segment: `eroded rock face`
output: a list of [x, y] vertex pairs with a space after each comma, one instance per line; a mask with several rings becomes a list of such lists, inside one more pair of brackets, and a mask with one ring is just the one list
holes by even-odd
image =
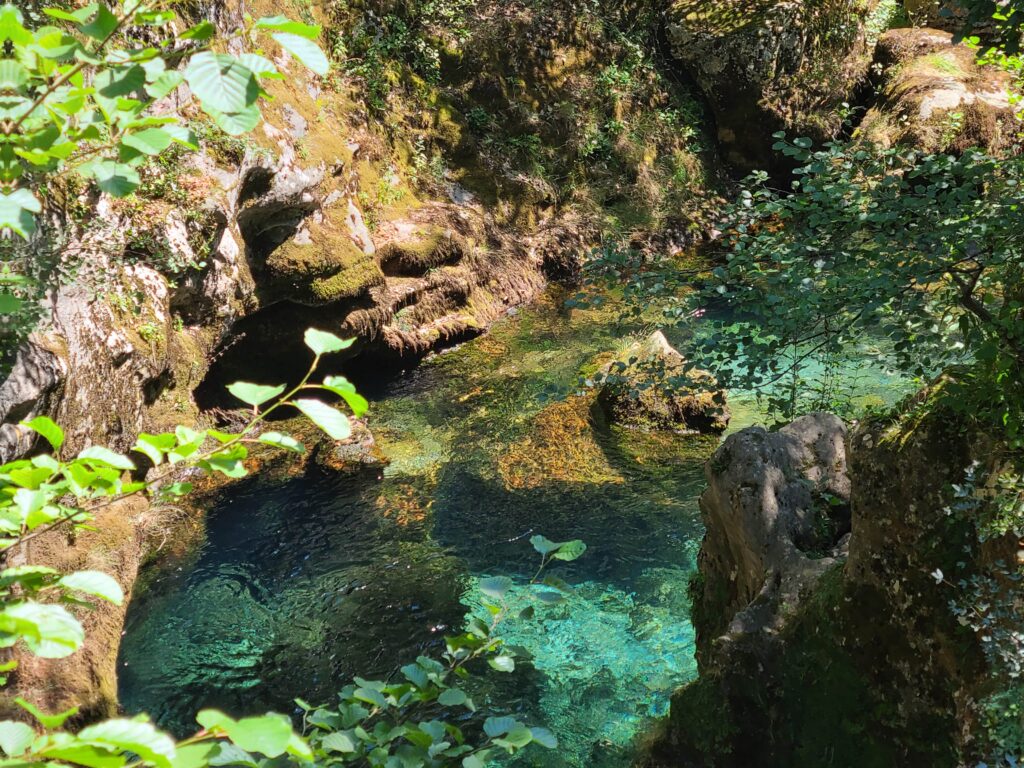
[[705, 589], [694, 611], [706, 619], [698, 628], [699, 653], [710, 654], [713, 644], [746, 635], [775, 632], [799, 604], [801, 594], [845, 555], [845, 536], [850, 529], [849, 504], [850, 487], [845, 450], [846, 428], [840, 419], [825, 413], [805, 416], [774, 433], [755, 426], [728, 437], [705, 468], [708, 485], [699, 502], [707, 530], [700, 557], [700, 571]]
[[[63, 659], [43, 659], [27, 654], [17, 654], [19, 664], [0, 696], [0, 716], [26, 720], [26, 712], [15, 704], [14, 697], [23, 697], [46, 712], [61, 712], [79, 706], [78, 722], [118, 715], [116, 663], [127, 605], [117, 606], [97, 600], [94, 610], [81, 610], [80, 615], [88, 640], [78, 652]], [[8, 564], [46, 564], [66, 572], [81, 570], [100, 570], [114, 577], [127, 595], [131, 593], [141, 564], [149, 548], [148, 537], [158, 533], [158, 515], [153, 515], [145, 497], [132, 497], [115, 503], [97, 516], [95, 530], [83, 532], [70, 542], [64, 531], [52, 531], [11, 552]], [[12, 657], [12, 649], [3, 649], [4, 661]]]
[[598, 402], [611, 422], [637, 428], [678, 429], [702, 433], [721, 433], [728, 427], [730, 416], [726, 402], [726, 393], [718, 387], [713, 377], [705, 371], [686, 371], [684, 358], [668, 341], [662, 332], [658, 331], [628, 351], [623, 362], [611, 364], [605, 371], [607, 378], [598, 395]]
[[[835, 418], [821, 415], [799, 420], [776, 434], [753, 428], [730, 438], [708, 466], [709, 488], [700, 502], [709, 530], [700, 555], [700, 580], [695, 581], [693, 619], [698, 632], [700, 679], [675, 694], [666, 733], [649, 760], [651, 766], [738, 768], [810, 768], [822, 765], [822, 754], [836, 766], [926, 765], [936, 768], [978, 764], [986, 757], [975, 708], [992, 681], [979, 637], [959, 622], [950, 607], [956, 591], [936, 583], [935, 570], [969, 579], [1014, 554], [1016, 537], [980, 542], [976, 515], [965, 517], [950, 513], [951, 489], [975, 460], [997, 467], [999, 449], [992, 439], [948, 410], [919, 408], [927, 396], [888, 417], [860, 425], [846, 439], [849, 456], [843, 460], [842, 427]], [[828, 504], [853, 531], [825, 553], [806, 548], [806, 536], [820, 530], [804, 513], [814, 487], [833, 488], [837, 498], [849, 498], [851, 512]]]
[[959, 152], [974, 146], [997, 153], [1008, 149], [1016, 138], [1017, 123], [1009, 97], [1011, 83], [1008, 73], [994, 67], [982, 67], [977, 64], [975, 52], [966, 46], [954, 44], [951, 32], [925, 28], [893, 29], [881, 36], [876, 53], [876, 62], [882, 69], [883, 87], [881, 100], [865, 116], [858, 132], [867, 139], [886, 147], [902, 144], [929, 152]]
[[740, 169], [770, 168], [778, 161], [771, 149], [773, 131], [786, 130], [819, 140], [831, 137], [839, 128], [842, 120], [837, 109], [869, 71], [871, 43], [867, 29], [877, 3], [848, 0], [673, 0], [667, 10], [667, 31], [673, 54], [700, 87], [713, 110], [724, 157]]

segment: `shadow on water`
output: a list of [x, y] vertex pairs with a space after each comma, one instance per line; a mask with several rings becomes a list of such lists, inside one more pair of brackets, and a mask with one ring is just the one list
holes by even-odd
[[444, 633], [460, 627], [477, 602], [477, 580], [501, 573], [524, 585], [537, 566], [527, 535], [540, 532], [552, 539], [582, 538], [590, 547], [585, 557], [558, 570], [576, 591], [566, 603], [539, 611], [536, 621], [510, 622], [501, 634], [527, 658], [512, 676], [488, 675], [475, 697], [479, 705], [522, 714], [555, 730], [562, 744], [560, 753], [527, 750], [519, 762], [547, 766], [626, 766], [635, 735], [666, 711], [671, 692], [695, 674], [687, 588], [702, 533], [696, 501], [703, 484], [702, 466], [716, 442], [673, 435], [649, 435], [608, 427], [571, 403], [596, 354], [620, 351], [643, 329], [618, 325], [614, 311], [566, 313], [555, 293], [537, 306], [496, 325], [488, 335], [433, 360], [387, 386], [373, 404], [371, 425], [392, 465], [381, 475], [303, 477], [273, 484], [251, 480], [232, 487], [209, 510], [205, 542], [190, 560], [159, 571], [132, 601], [120, 662], [120, 691], [126, 711], [149, 711], [161, 724], [181, 734], [191, 732], [195, 710], [214, 705], [235, 714], [293, 710], [293, 698], [325, 702], [354, 675], [385, 676], [426, 649], [437, 650]]

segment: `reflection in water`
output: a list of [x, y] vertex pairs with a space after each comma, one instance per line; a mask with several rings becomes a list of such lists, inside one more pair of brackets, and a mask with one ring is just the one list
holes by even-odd
[[[518, 762], [548, 766], [628, 766], [631, 741], [651, 719], [665, 713], [671, 692], [695, 673], [686, 591], [701, 533], [696, 500], [703, 484], [701, 464], [714, 448], [714, 440], [636, 433], [605, 426], [572, 397], [596, 354], [623, 349], [630, 330], [594, 313], [565, 314], [551, 297], [547, 303], [498, 325], [489, 335], [434, 360], [377, 394], [371, 425], [392, 463], [383, 476], [310, 476], [270, 486], [251, 481], [235, 487], [209, 512], [207, 540], [192, 561], [157, 579], [132, 604], [121, 659], [121, 698], [127, 711], [148, 711], [164, 725], [182, 734], [191, 730], [192, 714], [202, 706], [218, 706], [234, 714], [293, 710], [292, 698], [325, 701], [355, 674], [381, 677], [442, 640], [477, 603], [474, 584], [484, 576], [506, 573], [522, 585], [536, 569], [535, 556], [524, 537], [536, 531], [554, 539], [582, 538], [590, 547], [585, 557], [558, 570], [577, 590], [567, 603], [539, 611], [536, 621], [507, 624], [503, 634], [526, 657], [513, 676], [490, 675], [474, 698], [482, 705], [515, 711], [556, 731], [565, 754], [528, 750]], [[755, 409], [740, 406], [741, 420], [748, 423]], [[530, 482], [516, 468], [530, 462]], [[551, 438], [563, 426], [570, 439]]]

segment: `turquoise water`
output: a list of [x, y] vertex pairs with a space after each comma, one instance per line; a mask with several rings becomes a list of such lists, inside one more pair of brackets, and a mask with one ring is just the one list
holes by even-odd
[[[562, 742], [561, 754], [527, 749], [519, 764], [546, 766], [627, 766], [637, 734], [666, 712], [671, 692], [695, 676], [694, 643], [686, 591], [702, 532], [696, 500], [703, 486], [702, 466], [717, 440], [608, 428], [574, 397], [596, 354], [620, 351], [647, 328], [619, 325], [612, 314], [567, 312], [554, 291], [536, 306], [501, 322], [486, 336], [434, 359], [375, 394], [371, 425], [390, 464], [385, 470], [351, 476], [318, 474], [273, 483], [246, 481], [217, 498], [210, 508], [203, 543], [190, 558], [161, 567], [132, 601], [120, 661], [121, 699], [127, 712], [148, 711], [163, 725], [182, 734], [192, 731], [192, 712], [213, 705], [235, 714], [292, 710], [294, 697], [325, 703], [352, 675], [385, 676], [420, 653], [438, 652], [443, 635], [459, 629], [476, 603], [476, 582], [489, 575], [506, 574], [523, 585], [537, 567], [526, 537], [536, 532], [557, 540], [581, 538], [590, 546], [584, 558], [557, 570], [576, 590], [567, 603], [539, 610], [535, 620], [507, 622], [500, 634], [520, 651], [519, 669], [511, 677], [496, 673], [481, 682], [475, 700], [493, 712], [511, 712], [552, 729]], [[758, 414], [751, 398], [736, 397], [736, 427], [750, 423]]]

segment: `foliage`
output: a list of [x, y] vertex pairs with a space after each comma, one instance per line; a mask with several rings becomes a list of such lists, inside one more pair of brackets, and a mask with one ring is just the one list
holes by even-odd
[[[229, 40], [219, 39], [211, 21], [185, 25], [167, 0], [123, 0], [91, 3], [78, 8], [0, 5], [0, 326], [0, 371], [6, 370], [17, 347], [38, 321], [41, 294], [70, 267], [61, 260], [68, 221], [85, 218], [75, 207], [85, 185], [113, 197], [125, 197], [167, 174], [159, 169], [180, 152], [198, 149], [199, 137], [180, 117], [200, 111], [222, 132], [236, 137], [251, 130], [261, 119], [262, 82], [283, 76], [257, 46], [265, 38], [318, 74], [327, 74], [328, 62], [316, 43], [321, 28], [280, 17], [248, 18]], [[151, 244], [129, 232], [128, 247]], [[223, 52], [227, 48], [249, 50], [238, 55]], [[170, 261], [172, 269], [191, 266]]]
[[[157, 768], [200, 768], [211, 765], [348, 764], [388, 767], [461, 765], [465, 768], [482, 768], [492, 751], [514, 753], [533, 743], [549, 748], [558, 746], [553, 734], [506, 716], [482, 717], [460, 684], [480, 660], [501, 673], [515, 671], [514, 655], [494, 632], [509, 610], [505, 598], [512, 579], [496, 576], [479, 585], [489, 622], [473, 617], [464, 633], [446, 639], [446, 651], [440, 661], [423, 656], [401, 668], [402, 682], [357, 679], [340, 692], [336, 705], [319, 707], [298, 701], [304, 713], [299, 734], [286, 716], [273, 714], [236, 720], [213, 709], [198, 713], [200, 732], [177, 744], [143, 717], [103, 721], [74, 733], [61, 729], [74, 710], [50, 716], [19, 700], [46, 731], [39, 736], [28, 724], [0, 721], [0, 746], [8, 760], [101, 768], [145, 765]], [[333, 375], [316, 384], [310, 382], [323, 356], [346, 350], [353, 342], [313, 328], [304, 337], [315, 358], [303, 380], [292, 389], [241, 382], [229, 386], [230, 393], [253, 409], [248, 423], [236, 433], [178, 427], [173, 433], [140, 435], [132, 451], [153, 465], [145, 480], [136, 480], [140, 464], [132, 457], [95, 445], [71, 458], [63, 458], [65, 432], [51, 420], [41, 416], [23, 424], [48, 443], [52, 452], [0, 466], [0, 550], [8, 562], [30, 540], [59, 528], [80, 529], [94, 523], [96, 512], [132, 495], [147, 494], [160, 501], [190, 492], [190, 484], [175, 480], [186, 467], [234, 478], [245, 476], [249, 446], [264, 445], [301, 454], [305, 447], [291, 436], [263, 428], [266, 421], [276, 410], [291, 407], [304, 413], [335, 441], [350, 434], [348, 416], [335, 407], [303, 395], [330, 393], [343, 400], [354, 415], [365, 414], [367, 403], [347, 380]], [[64, 658], [82, 647], [86, 633], [69, 606], [89, 606], [89, 597], [120, 604], [124, 597], [115, 579], [96, 570], [63, 574], [52, 568], [26, 564], [0, 570], [0, 648], [18, 645], [43, 658]], [[540, 578], [552, 562], [577, 560], [587, 548], [579, 541], [557, 543], [536, 535], [531, 542], [542, 558], [532, 584], [542, 588], [534, 593], [539, 604], [557, 603], [568, 586], [555, 577]], [[11, 662], [2, 671], [13, 672], [17, 663]]]
[[823, 355], [836, 355], [867, 340], [882, 340], [870, 349], [879, 361], [911, 376], [926, 377], [958, 363], [966, 366], [948, 389], [953, 407], [1002, 427], [1013, 440], [1020, 440], [1024, 401], [1020, 366], [1024, 356], [1024, 319], [1020, 291], [1022, 252], [1015, 228], [1021, 200], [1022, 163], [1016, 159], [998, 160], [973, 150], [960, 157], [923, 155], [910, 149], [833, 143], [813, 152], [807, 139], [789, 142], [780, 136], [777, 148], [800, 163], [791, 193], [772, 188], [765, 174], [754, 175], [725, 217], [722, 257], [691, 300], [691, 307], [728, 309], [728, 318], [711, 322], [713, 331], [696, 337], [694, 359], [734, 384], [760, 388], [784, 379]]
[[1024, 28], [1024, 2], [1020, 0], [942, 0], [941, 13], [945, 16], [960, 15], [963, 19], [964, 23], [959, 33], [961, 37], [969, 35], [973, 32], [993, 28], [997, 36], [997, 47], [1008, 54], [1020, 53], [1021, 41], [1021, 33]]
[[[5, 124], [0, 151], [0, 231], [27, 239], [35, 229], [35, 214], [42, 212], [42, 196], [32, 191], [42, 180], [72, 169], [93, 181], [101, 191], [121, 198], [140, 186], [139, 166], [176, 144], [196, 149], [196, 139], [175, 113], [158, 108], [158, 103], [186, 83], [198, 106], [225, 132], [234, 136], [250, 131], [260, 120], [261, 79], [281, 77], [273, 63], [259, 53], [231, 54], [213, 50], [214, 26], [206, 20], [179, 32], [176, 13], [159, 1], [127, 0], [121, 5], [95, 3], [71, 12], [47, 7], [41, 16], [28, 19], [15, 5], [0, 6], [0, 42], [11, 50], [0, 69], [3, 92], [0, 115]], [[264, 33], [317, 74], [326, 74], [329, 65], [315, 42], [321, 29], [279, 16], [251, 20], [237, 34], [241, 40]]]
[[379, 112], [388, 109], [388, 98], [394, 84], [403, 76], [402, 67], [408, 67], [415, 75], [435, 85], [441, 77], [441, 54], [445, 38], [458, 43], [469, 37], [468, 14], [473, 4], [468, 0], [408, 0], [380, 16], [372, 12], [357, 12], [344, 0], [335, 0], [331, 11], [336, 22], [331, 31], [330, 50], [346, 72], [362, 80], [366, 101], [371, 108]]

